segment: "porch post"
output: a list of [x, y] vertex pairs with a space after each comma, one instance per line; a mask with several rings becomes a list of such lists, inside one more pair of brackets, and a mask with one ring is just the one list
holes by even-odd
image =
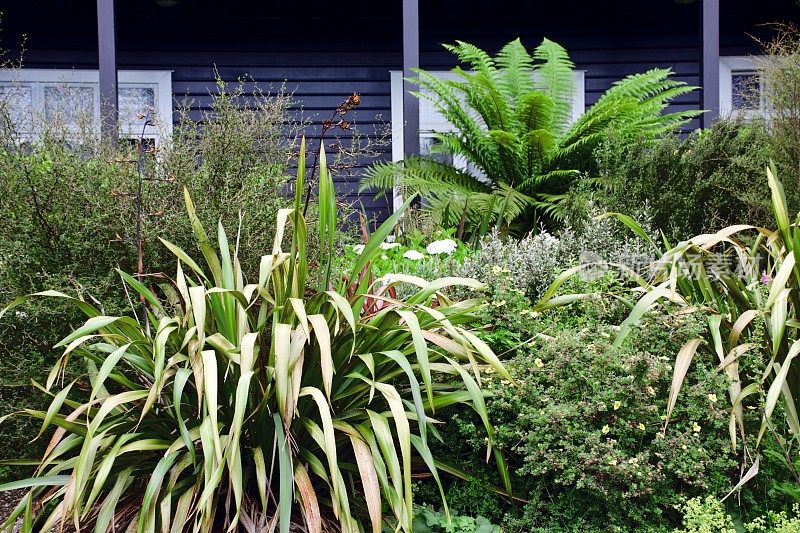
[[[411, 69], [419, 68], [419, 7], [418, 0], [402, 0], [403, 4], [402, 12], [403, 20], [403, 78], [416, 75]], [[419, 100], [408, 92], [415, 89], [414, 85], [404, 80], [403, 85], [403, 151], [404, 157], [419, 155]]]
[[701, 79], [703, 100], [703, 107], [706, 111], [702, 119], [703, 126], [708, 127], [719, 117], [720, 105], [719, 97], [720, 83], [720, 74], [719, 16], [720, 12], [719, 0], [702, 0], [701, 32], [702, 54], [702, 75]]
[[118, 80], [116, 50], [115, 11], [115, 0], [97, 0], [98, 35], [99, 71], [99, 87], [101, 139], [109, 142], [113, 145], [117, 145], [118, 101]]

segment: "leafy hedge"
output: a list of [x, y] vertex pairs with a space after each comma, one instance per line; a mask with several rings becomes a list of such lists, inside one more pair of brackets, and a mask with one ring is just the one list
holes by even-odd
[[[636, 215], [647, 205], [656, 228], [677, 239], [720, 229], [735, 223], [767, 224], [771, 219], [770, 197], [763, 171], [772, 159], [777, 164], [781, 175], [793, 175], [794, 172], [782, 172], [789, 163], [787, 159], [776, 147], [764, 123], [722, 119], [705, 130], [698, 130], [686, 137], [668, 136], [655, 143], [640, 142], [631, 146], [621, 147], [612, 133], [596, 152], [603, 188], [599, 200], [608, 210]], [[792, 187], [789, 202], [792, 213], [800, 206], [800, 191]]]

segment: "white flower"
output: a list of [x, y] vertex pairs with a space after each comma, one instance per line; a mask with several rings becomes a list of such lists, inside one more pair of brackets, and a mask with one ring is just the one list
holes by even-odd
[[407, 250], [403, 255], [404, 258], [416, 261], [425, 258], [424, 254], [416, 250]]
[[444, 239], [431, 242], [426, 248], [428, 253], [434, 255], [441, 254], [445, 254], [449, 255], [453, 253], [457, 248], [457, 244], [454, 240], [450, 239]]
[[357, 255], [360, 255], [363, 251], [365, 247], [365, 245], [363, 244], [359, 244], [351, 246], [353, 250]]
[[380, 248], [383, 250], [388, 250], [401, 246], [400, 243], [396, 242], [385, 242], [381, 243]]
[[388, 260], [388, 256], [386, 254], [382, 254], [381, 257], [382, 260]]

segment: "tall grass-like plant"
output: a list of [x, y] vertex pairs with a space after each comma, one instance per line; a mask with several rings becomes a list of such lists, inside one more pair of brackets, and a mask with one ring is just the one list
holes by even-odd
[[412, 80], [423, 90], [415, 95], [430, 101], [435, 109], [454, 127], [453, 131], [435, 133], [435, 152], [463, 158], [468, 164], [462, 169], [430, 157], [411, 158], [397, 163], [384, 163], [373, 166], [362, 184], [363, 189], [390, 190], [395, 187], [423, 196], [432, 210], [442, 215], [444, 224], [454, 226], [465, 224], [468, 233], [485, 233], [487, 227], [495, 224], [505, 227], [513, 224], [528, 230], [535, 228], [541, 215], [560, 216], [564, 194], [572, 183], [591, 168], [594, 160], [592, 153], [609, 130], [617, 130], [620, 142], [655, 137], [675, 130], [698, 112], [663, 113], [671, 99], [695, 89], [671, 78], [669, 69], [656, 69], [629, 76], [618, 82], [576, 120], [572, 121], [573, 72], [574, 65], [563, 47], [547, 38], [531, 52], [517, 39], [505, 45], [494, 58], [476, 46], [463, 42], [444, 46], [467, 68], [456, 67], [453, 71], [461, 79], [445, 80], [423, 70]]
[[[427, 443], [438, 436], [433, 413], [452, 404], [463, 404], [478, 411], [491, 438], [487, 450], [505, 473], [503, 457], [493, 445], [479, 375], [484, 367], [508, 377], [506, 370], [489, 348], [467, 329], [478, 300], [452, 302], [442, 291], [452, 284], [478, 288], [480, 284], [470, 279], [445, 278], [430, 282], [407, 276], [373, 282], [364, 273], [400, 214], [396, 214], [373, 234], [346, 280], [329, 279], [336, 217], [333, 184], [322, 154], [319, 177], [319, 238], [322, 245], [320, 286], [309, 287], [308, 227], [301, 211], [305, 161], [301, 151], [293, 207], [279, 211], [274, 248], [261, 259], [258, 279], [246, 284], [237, 256], [238, 236], [231, 240], [220, 223], [215, 245], [200, 223], [187, 193], [186, 204], [205, 266], [172, 243], [162, 241], [178, 258], [175, 279], [154, 290], [125, 273], [119, 273], [127, 287], [148, 301], [147, 317], [105, 316], [90, 303], [50, 290], [33, 296], [67, 299], [88, 316], [86, 322], [57, 344], [65, 351], [42, 387], [54, 398], [47, 412], [28, 410], [21, 414], [42, 419], [42, 431], [57, 427], [33, 476], [1, 487], [30, 489], [4, 526], [9, 529], [21, 518], [23, 531], [47, 531], [64, 523], [79, 530], [155, 532], [212, 531], [380, 531], [384, 521], [405, 532], [412, 529], [412, 472], [425, 469], [438, 481], [438, 468]], [[76, 381], [63, 384], [66, 366], [74, 359], [85, 360], [88, 372]], [[386, 287], [402, 282], [419, 286], [405, 302], [391, 298]]]
[[[730, 437], [734, 448], [748, 433], [742, 415], [744, 405], [763, 408], [763, 418], [754, 442], [758, 448], [767, 429], [788, 430], [789, 438], [786, 453], [795, 453], [800, 445], [800, 422], [798, 415], [800, 396], [800, 367], [797, 360], [800, 350], [800, 265], [797, 257], [800, 252], [800, 215], [791, 221], [782, 184], [776, 177], [772, 168], [767, 173], [775, 225], [775, 229], [745, 225], [730, 226], [712, 234], [702, 234], [668, 248], [661, 258], [655, 275], [623, 324], [616, 342], [621, 343], [642, 316], [658, 303], [668, 300], [705, 314], [707, 322], [706, 337], [693, 339], [686, 343], [676, 356], [673, 379], [667, 406], [667, 423], [675, 405], [687, 370], [697, 352], [703, 350], [719, 361], [718, 370], [729, 377]], [[747, 382], [746, 373], [740, 372], [743, 357], [757, 357], [763, 365], [763, 374]], [[758, 461], [745, 449], [750, 468], [742, 483], [757, 473]], [[645, 239], [647, 234], [629, 218], [616, 215]], [[778, 423], [773, 417], [780, 402], [782, 419]]]

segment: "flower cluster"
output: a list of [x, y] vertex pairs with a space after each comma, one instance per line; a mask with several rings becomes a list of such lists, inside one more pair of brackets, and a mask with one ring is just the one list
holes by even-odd
[[457, 244], [454, 240], [450, 239], [445, 239], [441, 240], [437, 240], [430, 243], [426, 248], [427, 252], [432, 255], [439, 255], [443, 254], [448, 255], [452, 254], [457, 248]]

